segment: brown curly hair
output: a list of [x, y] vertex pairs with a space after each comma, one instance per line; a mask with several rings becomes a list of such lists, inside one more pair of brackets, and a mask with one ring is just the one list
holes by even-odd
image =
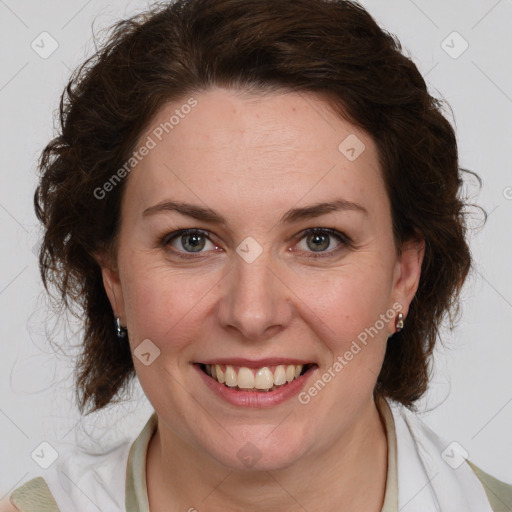
[[158, 4], [111, 27], [107, 41], [73, 73], [60, 99], [59, 134], [44, 148], [39, 161], [40, 181], [34, 196], [35, 211], [45, 230], [39, 256], [40, 272], [47, 292], [55, 285], [60, 305], [71, 310], [77, 305], [84, 324], [83, 344], [76, 366], [76, 390], [80, 411], [94, 412], [117, 400], [136, 374], [128, 342], [119, 343], [114, 329], [112, 309], [104, 288], [100, 268], [93, 255], [104, 249], [115, 262], [123, 181], [100, 201], [94, 194], [129, 159], [142, 132], [163, 104], [217, 86], [241, 89], [260, 94], [276, 91], [311, 91], [323, 96], [342, 117], [365, 130], [375, 139], [392, 210], [393, 229], [397, 246], [420, 233], [426, 246], [419, 287], [410, 307], [405, 328], [390, 339], [374, 394], [388, 397], [410, 407], [427, 390], [429, 375], [428, 365], [442, 320], [448, 314], [452, 327], [458, 308], [458, 295], [472, 264], [466, 239], [465, 202], [460, 193], [464, 169], [459, 169], [457, 145], [454, 130], [441, 111], [444, 102], [431, 96], [417, 66], [404, 54], [397, 38], [381, 29], [364, 8], [352, 0], [180, 0]]

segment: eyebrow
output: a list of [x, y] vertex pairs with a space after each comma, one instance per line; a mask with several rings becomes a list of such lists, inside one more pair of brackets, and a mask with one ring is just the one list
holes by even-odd
[[[321, 216], [334, 211], [356, 211], [368, 215], [367, 210], [360, 204], [343, 199], [338, 199], [328, 202], [318, 203], [304, 207], [291, 209], [282, 216], [279, 222], [288, 224]], [[228, 225], [227, 220], [221, 215], [210, 208], [183, 202], [169, 200], [165, 200], [157, 204], [146, 209], [143, 213], [143, 217], [151, 216], [163, 212], [176, 212], [189, 217], [205, 222], [222, 225]]]

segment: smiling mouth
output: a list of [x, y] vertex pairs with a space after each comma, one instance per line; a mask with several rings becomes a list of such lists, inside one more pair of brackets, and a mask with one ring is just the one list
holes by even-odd
[[260, 368], [250, 368], [241, 366], [229, 365], [207, 364], [197, 363], [201, 370], [214, 380], [227, 387], [241, 391], [268, 392], [278, 389], [297, 379], [313, 368], [318, 367], [314, 363], [294, 365], [292, 364], [267, 366]]

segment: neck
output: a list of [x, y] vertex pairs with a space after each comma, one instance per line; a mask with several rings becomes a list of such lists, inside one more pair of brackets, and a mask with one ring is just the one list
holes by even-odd
[[343, 433], [327, 450], [314, 452], [286, 468], [269, 471], [236, 471], [204, 459], [204, 455], [167, 429], [159, 422], [157, 430], [148, 447], [146, 467], [148, 494], [151, 512], [169, 511], [172, 503], [172, 510], [208, 511], [221, 510], [260, 512], [274, 510], [286, 512], [310, 510], [339, 510], [342, 503], [344, 512], [359, 511], [380, 512], [384, 500], [387, 472], [387, 441], [384, 423], [372, 399], [351, 426], [350, 430]]

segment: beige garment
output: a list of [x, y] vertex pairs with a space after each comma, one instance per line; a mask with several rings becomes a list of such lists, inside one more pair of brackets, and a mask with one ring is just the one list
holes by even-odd
[[[146, 483], [146, 455], [149, 442], [157, 428], [157, 416], [154, 412], [137, 438], [130, 447], [126, 472], [126, 512], [149, 512], [149, 506]], [[380, 398], [377, 402], [377, 408], [383, 419], [386, 429], [388, 448], [388, 469], [384, 502], [381, 512], [398, 512], [398, 505], [397, 458], [396, 449], [397, 445], [393, 415], [386, 401]], [[60, 511], [46, 483], [42, 477], [37, 477], [24, 484], [11, 493], [10, 498], [12, 504], [21, 512], [69, 512]], [[506, 484], [492, 477], [468, 461], [470, 466], [482, 483], [494, 512], [512, 512], [512, 485]]]

